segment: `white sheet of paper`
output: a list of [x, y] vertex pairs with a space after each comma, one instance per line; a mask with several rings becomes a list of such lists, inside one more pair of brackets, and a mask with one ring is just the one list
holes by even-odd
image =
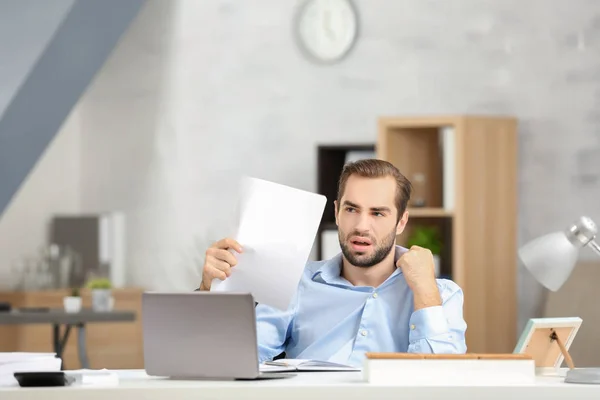
[[237, 265], [233, 267], [231, 276], [223, 281], [216, 279], [211, 283], [211, 291], [252, 293], [256, 301], [283, 310], [287, 308], [296, 290], [313, 245], [323, 213], [326, 202], [325, 196], [256, 178], [244, 177], [241, 184], [240, 219], [237, 233], [234, 237], [244, 249], [241, 254], [234, 252], [238, 261]]

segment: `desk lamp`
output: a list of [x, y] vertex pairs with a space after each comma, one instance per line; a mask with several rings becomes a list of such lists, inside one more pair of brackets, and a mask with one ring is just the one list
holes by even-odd
[[[598, 231], [595, 223], [589, 217], [580, 217], [577, 221], [564, 231], [550, 233], [537, 238], [526, 244], [519, 249], [519, 258], [525, 267], [537, 281], [551, 291], [557, 291], [566, 281], [570, 275], [576, 263], [579, 251], [587, 246], [600, 255], [600, 246], [594, 240]], [[600, 368], [583, 368], [575, 369], [571, 367], [566, 376], [565, 382], [574, 383], [589, 383], [600, 384]]]

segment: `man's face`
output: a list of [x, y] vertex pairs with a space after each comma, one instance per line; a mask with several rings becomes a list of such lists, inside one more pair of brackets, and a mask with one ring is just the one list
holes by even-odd
[[368, 178], [352, 175], [347, 180], [345, 189], [339, 204], [335, 202], [336, 219], [340, 244], [343, 254], [352, 265], [360, 267], [370, 267], [379, 263], [388, 255], [394, 246], [396, 237], [403, 231], [406, 224], [407, 214], [405, 214], [397, 224], [397, 215], [398, 211], [395, 204], [396, 188], [396, 183], [393, 177]]

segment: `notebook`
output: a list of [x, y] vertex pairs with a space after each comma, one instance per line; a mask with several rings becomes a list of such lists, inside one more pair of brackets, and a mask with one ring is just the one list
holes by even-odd
[[328, 371], [361, 371], [361, 369], [347, 365], [325, 361], [302, 359], [280, 359], [275, 361], [266, 361], [261, 366], [261, 372], [289, 372], [294, 371], [299, 372], [303, 371], [307, 372]]

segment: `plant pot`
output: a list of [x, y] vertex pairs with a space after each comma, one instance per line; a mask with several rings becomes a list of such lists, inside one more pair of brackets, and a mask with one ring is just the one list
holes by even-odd
[[63, 298], [63, 305], [66, 313], [76, 313], [80, 312], [82, 304], [82, 301], [81, 297], [69, 296], [67, 296]]
[[436, 278], [440, 276], [441, 266], [441, 259], [439, 255], [435, 254], [433, 256], [434, 266], [435, 276]]
[[93, 311], [98, 312], [107, 312], [112, 310], [113, 306], [114, 300], [111, 295], [111, 289], [91, 289], [92, 303], [92, 307]]

